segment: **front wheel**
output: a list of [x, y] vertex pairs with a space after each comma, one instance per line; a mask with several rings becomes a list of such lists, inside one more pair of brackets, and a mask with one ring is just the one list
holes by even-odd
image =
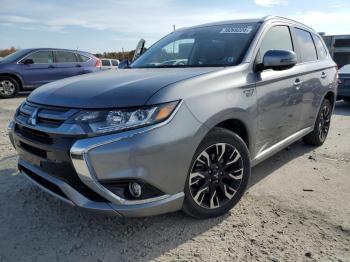
[[247, 147], [243, 140], [236, 134], [228, 130], [221, 128], [215, 128], [202, 141], [194, 155], [185, 186], [185, 198], [183, 206], [183, 210], [188, 214], [196, 218], [208, 218], [222, 215], [227, 212], [236, 205], [244, 193], [248, 183], [250, 174], [250, 159]]
[[329, 131], [332, 112], [332, 106], [330, 101], [326, 99], [322, 102], [322, 104], [315, 123], [314, 130], [303, 138], [303, 141], [307, 144], [314, 146], [321, 146], [325, 141]]
[[7, 77], [1, 76], [0, 79], [0, 98], [11, 98], [16, 96], [18, 92], [19, 89], [19, 85], [16, 80], [11, 77]]

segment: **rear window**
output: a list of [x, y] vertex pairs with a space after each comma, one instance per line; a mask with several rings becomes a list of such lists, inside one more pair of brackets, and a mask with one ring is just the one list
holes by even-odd
[[87, 62], [90, 58], [90, 57], [80, 54], [77, 54], [79, 58], [80, 62]]
[[296, 40], [298, 44], [299, 48], [299, 56], [300, 62], [305, 62], [316, 61], [317, 59], [317, 55], [314, 43], [312, 37], [310, 33], [304, 30], [296, 28], [295, 30], [296, 34]]
[[316, 46], [318, 58], [319, 59], [321, 60], [327, 58], [327, 52], [325, 47], [321, 40], [318, 36], [314, 35], [313, 34], [313, 38]]
[[101, 60], [102, 62], [102, 66], [110, 66], [110, 61], [108, 60]]
[[118, 66], [119, 64], [120, 63], [116, 60], [112, 60], [112, 65], [114, 66]]
[[76, 59], [75, 53], [71, 52], [61, 51], [55, 51], [55, 56], [57, 64], [58, 63], [68, 63], [77, 62], [77, 57]]
[[32, 59], [35, 65], [36, 64], [40, 64], [53, 63], [53, 56], [51, 51], [37, 51], [39, 52], [35, 52], [27, 56], [25, 59]]

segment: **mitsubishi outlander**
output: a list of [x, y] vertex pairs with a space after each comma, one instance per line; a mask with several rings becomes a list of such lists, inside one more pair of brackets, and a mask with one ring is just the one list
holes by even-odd
[[328, 133], [337, 90], [337, 69], [321, 37], [311, 28], [295, 21], [279, 17], [266, 17], [259, 19], [228, 21], [208, 24], [176, 30], [157, 42], [124, 69], [72, 77], [47, 84], [35, 90], [18, 109], [8, 127], [10, 138], [19, 155], [18, 170], [42, 189], [69, 204], [95, 211], [128, 217], [147, 216], [181, 210], [196, 218], [208, 218], [224, 214], [237, 204], [246, 189], [252, 167], [292, 143], [302, 138], [307, 145], [319, 146], [323, 144]]

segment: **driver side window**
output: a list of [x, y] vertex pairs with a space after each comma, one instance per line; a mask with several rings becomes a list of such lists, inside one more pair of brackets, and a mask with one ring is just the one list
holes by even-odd
[[172, 60], [177, 60], [177, 62], [182, 62], [187, 65], [187, 60], [192, 49], [194, 43], [194, 39], [188, 38], [186, 39], [181, 39], [170, 43], [161, 49], [160, 53], [157, 55], [159, 55], [158, 60], [162, 62], [176, 63], [176, 62]]
[[27, 56], [26, 59], [30, 59], [34, 61], [32, 62], [35, 64], [49, 64], [53, 63], [53, 55], [51, 51], [37, 51]]
[[257, 63], [262, 63], [263, 58], [266, 52], [270, 50], [285, 50], [294, 51], [291, 36], [290, 31], [288, 26], [275, 26], [270, 29], [269, 30], [265, 35], [261, 43], [260, 48], [258, 52]]

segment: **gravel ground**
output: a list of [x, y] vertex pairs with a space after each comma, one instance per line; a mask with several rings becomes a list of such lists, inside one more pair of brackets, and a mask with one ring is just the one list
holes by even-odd
[[138, 219], [125, 219], [93, 215], [83, 210], [72, 208], [42, 192], [17, 173], [16, 166], [16, 154], [7, 137], [6, 125], [15, 109], [26, 96], [0, 102], [0, 261], [191, 261], [343, 261], [350, 261], [350, 104], [338, 101], [329, 136], [325, 144], [319, 148], [308, 147], [298, 142], [257, 166], [252, 171], [251, 186], [241, 201], [228, 215], [218, 218], [202, 221], [189, 218], [180, 212], [154, 217]]

